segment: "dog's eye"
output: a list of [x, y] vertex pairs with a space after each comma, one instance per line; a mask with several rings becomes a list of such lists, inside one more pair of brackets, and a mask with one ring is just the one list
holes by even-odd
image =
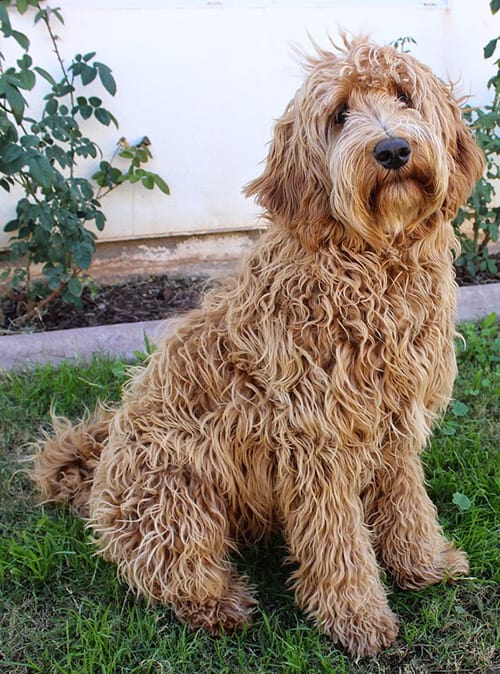
[[403, 92], [399, 92], [397, 96], [398, 97], [398, 101], [404, 105], [404, 106], [409, 108], [413, 107], [412, 102], [410, 96]]
[[348, 109], [347, 105], [343, 105], [343, 106], [339, 108], [336, 112], [334, 116], [334, 124], [339, 125], [340, 125], [344, 124], [347, 118], [348, 113]]

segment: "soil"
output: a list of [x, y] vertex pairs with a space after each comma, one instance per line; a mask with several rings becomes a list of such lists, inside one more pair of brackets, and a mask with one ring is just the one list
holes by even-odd
[[[44, 314], [22, 327], [23, 331], [44, 331], [81, 327], [162, 319], [186, 311], [199, 303], [200, 295], [210, 284], [207, 277], [171, 275], [157, 275], [153, 276], [134, 278], [123, 283], [85, 288], [82, 295], [82, 304], [80, 308], [69, 305], [58, 299], [51, 303]], [[9, 334], [19, 329], [12, 324], [18, 316], [25, 312], [26, 303], [22, 291], [12, 290], [0, 297], [0, 334]], [[494, 256], [499, 271], [495, 274], [484, 272], [473, 278], [468, 275], [465, 269], [457, 267], [457, 280], [460, 285], [471, 285], [500, 281], [500, 252]]]
[[[80, 307], [65, 303], [59, 297], [51, 303], [41, 317], [36, 318], [23, 326], [22, 331], [42, 331], [155, 320], [182, 313], [198, 304], [201, 294], [210, 284], [206, 277], [157, 275], [139, 278], [113, 285], [104, 285], [93, 288], [87, 287], [83, 290]], [[0, 299], [0, 335], [17, 331], [13, 321], [25, 311], [26, 304], [24, 294], [15, 289]]]

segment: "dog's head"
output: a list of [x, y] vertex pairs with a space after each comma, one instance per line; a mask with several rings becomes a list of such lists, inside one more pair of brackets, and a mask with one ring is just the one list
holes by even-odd
[[414, 58], [391, 47], [380, 47], [363, 38], [354, 40], [336, 53], [318, 50], [318, 57], [308, 59], [306, 80], [277, 123], [263, 175], [247, 185], [246, 194], [255, 196], [270, 218], [294, 230], [306, 248], [313, 251], [331, 239], [382, 248], [398, 236], [418, 235], [442, 219], [450, 221], [471, 192], [483, 169], [484, 159], [461, 118], [459, 107], [451, 88], [436, 78], [429, 69]]

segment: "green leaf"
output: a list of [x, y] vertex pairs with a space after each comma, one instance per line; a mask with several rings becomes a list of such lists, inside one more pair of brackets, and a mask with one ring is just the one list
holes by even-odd
[[25, 102], [23, 97], [20, 93], [18, 89], [14, 86], [7, 82], [4, 86], [4, 93], [7, 100], [10, 106], [15, 119], [19, 125], [22, 121], [23, 117], [25, 108]]
[[28, 148], [34, 148], [39, 146], [40, 145], [40, 141], [37, 135], [27, 134], [20, 138], [20, 142], [23, 147]]
[[26, 53], [21, 57], [21, 58], [17, 60], [17, 63], [20, 69], [25, 70], [31, 68], [33, 61], [30, 55]]
[[459, 417], [463, 417], [467, 415], [469, 409], [467, 405], [466, 404], [456, 400], [454, 400], [451, 405], [451, 411], [453, 415]]
[[71, 154], [65, 152], [63, 148], [55, 144], [45, 149], [45, 153], [49, 161], [57, 162], [61, 168], [65, 168], [71, 165]]
[[2, 149], [2, 160], [6, 162], [6, 163], [10, 163], [17, 160], [20, 156], [24, 154], [23, 148], [14, 143], [7, 143]]
[[115, 80], [111, 73], [111, 69], [104, 64], [97, 62], [94, 64], [98, 71], [100, 80], [106, 91], [113, 96], [116, 94], [117, 89]]
[[[91, 263], [94, 251], [93, 247], [87, 243], [83, 242], [79, 243], [78, 247], [74, 249], [73, 254], [75, 262], [78, 267], [82, 269], [88, 269]], [[75, 294], [72, 290], [71, 293]]]
[[12, 30], [11, 35], [21, 47], [23, 49], [27, 51], [29, 49], [30, 43], [30, 42], [27, 36], [19, 31]]
[[28, 8], [29, 4], [28, 0], [16, 0], [16, 7], [19, 12], [19, 13], [24, 14]]
[[54, 15], [61, 24], [64, 25], [64, 20], [59, 10], [59, 8], [50, 8], [50, 13]]
[[151, 174], [149, 174], [142, 178], [142, 184], [145, 188], [150, 189], [150, 190], [154, 188], [155, 183], [154, 178]]
[[14, 219], [6, 223], [4, 227], [4, 231], [7, 232], [11, 232], [16, 231], [19, 227], [20, 223], [18, 219]]
[[39, 75], [53, 86], [57, 85], [56, 84], [56, 81], [49, 72], [42, 68], [38, 66], [34, 66], [34, 69]]
[[452, 436], [456, 435], [456, 423], [454, 422], [447, 422], [442, 425], [441, 432], [446, 436]]
[[91, 106], [87, 105], [83, 105], [79, 107], [79, 111], [83, 119], [88, 119], [92, 116], [93, 109]]
[[490, 327], [496, 326], [497, 320], [498, 318], [496, 313], [492, 312], [482, 320], [481, 325], [482, 328], [485, 329], [492, 328]]
[[77, 277], [72, 277], [69, 281], [67, 288], [70, 294], [75, 297], [80, 297], [83, 289], [81, 282]]
[[139, 163], [147, 163], [149, 158], [151, 157], [151, 156], [150, 152], [146, 149], [138, 149], [137, 147], [136, 152], [136, 159], [137, 159]]
[[87, 65], [83, 65], [81, 71], [81, 80], [83, 85], [87, 85], [92, 82], [95, 78], [97, 73], [95, 68]]
[[49, 115], [53, 115], [57, 112], [58, 108], [58, 103], [57, 99], [53, 98], [50, 98], [47, 102], [45, 108], [45, 112]]
[[109, 186], [108, 185], [108, 180], [106, 175], [104, 171], [97, 171], [92, 175], [92, 179], [96, 182], [98, 186], [103, 187]]
[[14, 184], [11, 178], [6, 177], [0, 179], [0, 187], [8, 192], [10, 192], [11, 185], [13, 185]]
[[87, 179], [83, 178], [76, 178], [74, 181], [75, 187], [78, 188], [84, 200], [88, 202], [94, 197], [94, 190], [91, 184]]
[[494, 14], [500, 9], [500, 0], [491, 0], [490, 3], [490, 9], [493, 15]]
[[87, 146], [88, 157], [89, 156], [90, 156], [95, 159], [97, 156], [99, 148], [94, 143], [90, 142]]
[[98, 231], [102, 231], [104, 228], [106, 220], [104, 213], [103, 214], [100, 210], [95, 212], [95, 216], [94, 218], [96, 227]]
[[22, 88], [26, 90], [31, 90], [34, 86], [36, 82], [36, 78], [34, 73], [30, 70], [24, 69], [19, 72], [19, 78], [22, 84]]
[[164, 180], [158, 175], [156, 174], [152, 174], [153, 176], [155, 185], [166, 195], [170, 195], [170, 190], [168, 186]]
[[472, 506], [472, 502], [466, 495], [456, 491], [453, 495], [452, 502], [458, 507], [460, 511], [465, 512], [469, 510]]
[[[27, 162], [24, 152], [23, 155], [21, 155], [16, 159], [8, 163], [4, 161], [4, 159], [0, 156], [0, 173], [3, 173], [7, 182], [13, 184], [11, 176], [15, 176], [17, 174], [22, 171]], [[11, 189], [3, 184], [2, 185], [8, 192]]]
[[71, 84], [65, 83], [58, 83], [53, 88], [53, 95], [61, 98], [71, 93], [75, 90]]
[[74, 76], [80, 76], [83, 70], [84, 66], [84, 65], [81, 61], [81, 57], [78, 56], [80, 55], [76, 55], [75, 58], [75, 62], [70, 65], [69, 70], [71, 70], [72, 71]]
[[102, 124], [106, 126], [109, 126], [111, 122], [112, 118], [111, 114], [105, 109], [103, 108], [98, 108], [94, 109], [94, 114], [97, 120]]
[[55, 171], [47, 159], [42, 155], [34, 155], [28, 159], [29, 169], [32, 177], [41, 187], [46, 188], [51, 187], [54, 181], [54, 175]]
[[10, 35], [11, 27], [10, 19], [7, 10], [4, 6], [0, 4], [0, 28], [6, 37]]
[[45, 232], [51, 232], [54, 222], [50, 211], [48, 207], [40, 210], [39, 216], [39, 220], [42, 227]]
[[35, 25], [46, 16], [46, 10], [42, 9], [35, 14], [34, 21], [34, 23]]

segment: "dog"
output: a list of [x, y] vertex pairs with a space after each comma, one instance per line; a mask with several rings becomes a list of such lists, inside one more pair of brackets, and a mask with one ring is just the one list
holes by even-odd
[[230, 557], [241, 543], [258, 540], [274, 529], [281, 531], [295, 566], [291, 577], [297, 602], [323, 631], [356, 658], [373, 655], [395, 641], [399, 623], [390, 608], [379, 568], [386, 569], [400, 588], [419, 588], [468, 573], [467, 556], [443, 536], [435, 507], [426, 492], [420, 454], [429, 439], [432, 425], [449, 403], [456, 370], [454, 348], [455, 283], [452, 262], [457, 243], [450, 223], [483, 171], [483, 158], [462, 118], [452, 89], [412, 56], [360, 37], [307, 57], [305, 81], [276, 125], [262, 175], [245, 188], [263, 209], [270, 225], [236, 276], [225, 280], [207, 292], [199, 307], [187, 314], [125, 388], [122, 403], [74, 426], [61, 419], [36, 458], [34, 477], [46, 499], [71, 502], [77, 513], [89, 519], [101, 555], [114, 562], [130, 586], [150, 600], [171, 604], [178, 618], [193, 628], [203, 627], [215, 634], [237, 629], [249, 621], [256, 602], [253, 589], [237, 573]]

